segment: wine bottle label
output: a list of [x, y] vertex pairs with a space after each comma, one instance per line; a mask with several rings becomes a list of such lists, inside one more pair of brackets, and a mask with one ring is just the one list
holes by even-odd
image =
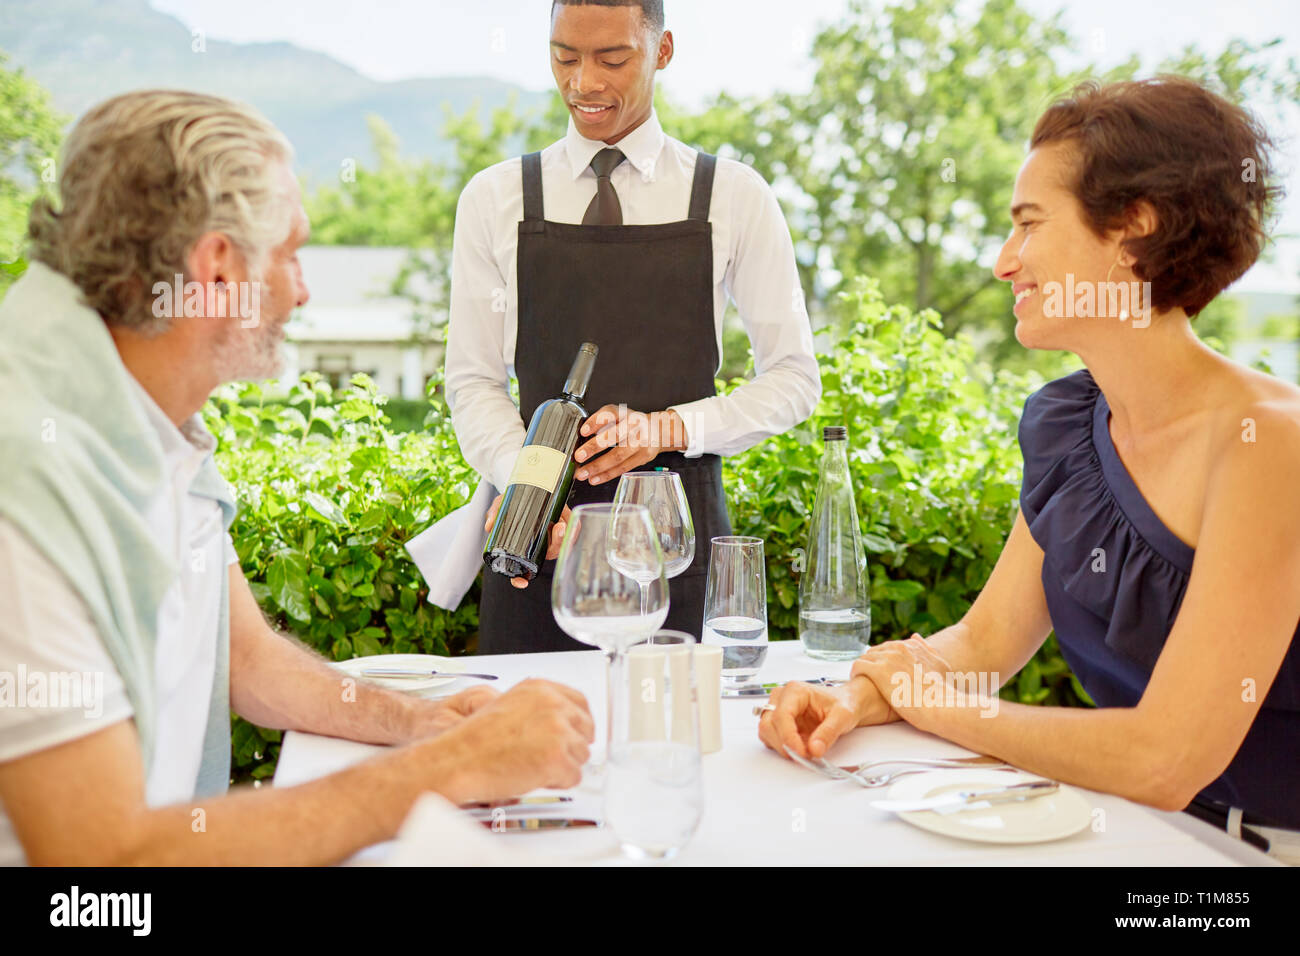
[[534, 486], [549, 492], [555, 492], [565, 469], [567, 458], [563, 451], [540, 445], [529, 445], [522, 448], [517, 458], [508, 484], [524, 484]]

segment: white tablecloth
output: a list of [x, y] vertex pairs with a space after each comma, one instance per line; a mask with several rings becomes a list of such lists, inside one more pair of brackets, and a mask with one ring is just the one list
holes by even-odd
[[[1102, 814], [1103, 829], [1044, 844], [1003, 846], [964, 841], [924, 832], [889, 813], [870, 808], [873, 793], [846, 782], [829, 780], [770, 752], [758, 741], [752, 699], [723, 699], [722, 706], [723, 750], [703, 757], [706, 808], [698, 832], [673, 863], [691, 865], [796, 864], [809, 865], [1274, 865], [1270, 857], [1186, 814], [1153, 810], [1120, 797], [1079, 789]], [[603, 741], [604, 675], [601, 653], [589, 652], [475, 657], [472, 669], [501, 676], [494, 685], [503, 690], [528, 677], [543, 677], [576, 687], [588, 696]], [[381, 747], [291, 731], [285, 736], [274, 785], [290, 786], [312, 780], [368, 758]], [[846, 763], [895, 756], [958, 756], [970, 751], [901, 723], [858, 729], [838, 741], [829, 756], [836, 763]], [[492, 835], [539, 861], [563, 864], [606, 864], [623, 862], [613, 832], [599, 829]], [[804, 656], [798, 641], [773, 643], [760, 679], [767, 681], [847, 675], [849, 665], [820, 662]], [[440, 863], [436, 848], [420, 845], [416, 832], [397, 855], [404, 862]], [[394, 842], [358, 853], [351, 863], [377, 863], [393, 858]]]

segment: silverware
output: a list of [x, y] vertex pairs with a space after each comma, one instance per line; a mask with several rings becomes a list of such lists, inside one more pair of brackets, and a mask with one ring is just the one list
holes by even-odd
[[[805, 759], [784, 748], [786, 753], [797, 763], [832, 779], [852, 781], [865, 788], [872, 789], [888, 785], [899, 777], [932, 769], [979, 767], [1002, 770], [1012, 770], [1016, 769], [994, 757], [986, 756], [923, 759], [901, 758], [874, 761], [852, 766], [838, 766], [822, 758]], [[904, 768], [890, 772], [864, 776], [864, 771], [874, 768], [899, 765]]]
[[488, 680], [498, 680], [497, 675], [418, 669], [400, 668], [394, 667], [388, 668], [381, 667], [377, 668], [365, 668], [360, 671], [362, 677], [398, 678], [419, 679], [431, 677], [445, 677], [452, 678], [461, 677]]
[[[860, 774], [853, 774], [848, 777], [861, 786], [869, 789], [887, 786], [900, 777], [920, 773], [924, 773], [943, 768], [924, 766], [901, 769], [869, 776], [864, 776]], [[990, 765], [986, 769], [997, 772], [1015, 772], [1017, 768], [1007, 765], [996, 766]]]
[[[843, 779], [849, 776], [821, 758], [815, 758], [819, 763], [809, 760], [795, 753], [783, 744], [783, 749], [789, 758], [804, 767], [834, 779]], [[832, 774], [831, 770], [836, 771]]]
[[524, 797], [495, 803], [481, 802], [473, 802], [459, 805], [461, 809], [476, 811], [490, 811], [499, 807], [504, 808], [511, 808], [523, 806], [548, 805], [572, 802], [574, 797], [566, 795], [540, 795], [538, 796]]
[[859, 775], [867, 770], [885, 766], [904, 765], [913, 765], [923, 767], [1007, 766], [1005, 762], [996, 757], [981, 755], [968, 757], [906, 758], [882, 759], [856, 765], [837, 767], [845, 773]]
[[493, 818], [480, 820], [481, 825], [495, 832], [523, 832], [565, 828], [598, 828], [603, 826], [602, 821], [586, 818], [543, 817], [525, 818], [500, 816]]
[[892, 812], [907, 812], [929, 810], [944, 814], [951, 813], [966, 809], [982, 808], [996, 804], [1021, 801], [1056, 792], [1059, 788], [1059, 782], [1048, 780], [1038, 780], [980, 790], [969, 789], [918, 800], [878, 800], [871, 803], [872, 808]]
[[[784, 686], [784, 682], [769, 682], [725, 691], [721, 694], [721, 698], [736, 698], [765, 697], [769, 696], [772, 690]], [[817, 686], [836, 687], [846, 684], [846, 680], [831, 678], [815, 678], [802, 680], [801, 682]]]

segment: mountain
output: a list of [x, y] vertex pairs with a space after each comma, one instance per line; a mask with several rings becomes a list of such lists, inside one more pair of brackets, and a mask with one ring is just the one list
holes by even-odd
[[[393, 128], [405, 156], [447, 159], [451, 148], [441, 134], [447, 108], [461, 114], [476, 104], [485, 112], [514, 98], [520, 110], [542, 109], [550, 96], [494, 79], [478, 77], [432, 78], [390, 82], [373, 81], [331, 57], [282, 42], [242, 44], [204, 38], [202, 52], [196, 52], [193, 34], [179, 19], [151, 8], [146, 0], [5, 0], [0, 6], [0, 50], [50, 91], [58, 109], [75, 117], [98, 101], [127, 90], [145, 88], [182, 88], [226, 96], [254, 104], [288, 136], [297, 151], [299, 171], [319, 180], [335, 177], [345, 157], [365, 163], [373, 159], [365, 116], [376, 113]], [[371, 28], [361, 4], [357, 29]]]

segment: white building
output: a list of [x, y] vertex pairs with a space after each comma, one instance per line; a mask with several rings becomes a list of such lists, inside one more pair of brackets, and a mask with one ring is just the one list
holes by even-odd
[[[426, 381], [441, 365], [443, 353], [441, 342], [417, 335], [414, 302], [393, 294], [393, 285], [411, 253], [406, 249], [377, 247], [308, 246], [300, 250], [299, 257], [310, 298], [307, 305], [296, 313], [287, 330], [285, 382], [295, 382], [301, 370], [319, 370], [335, 388], [346, 384], [353, 373], [365, 372], [373, 378], [381, 394], [408, 399], [424, 398]], [[414, 287], [427, 299], [429, 284], [416, 281]]]

